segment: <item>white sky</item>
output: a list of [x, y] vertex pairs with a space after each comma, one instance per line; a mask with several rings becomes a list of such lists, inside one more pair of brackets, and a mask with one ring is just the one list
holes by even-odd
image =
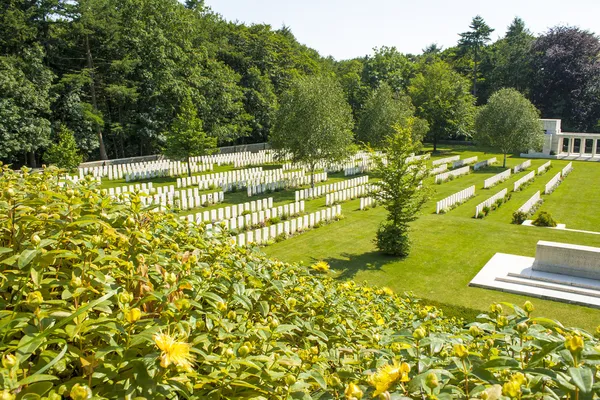
[[324, 56], [331, 55], [338, 60], [352, 58], [371, 54], [374, 47], [395, 46], [400, 52], [417, 54], [430, 43], [437, 43], [445, 48], [455, 45], [458, 39], [458, 33], [466, 31], [472, 18], [479, 13], [494, 30], [492, 36], [494, 40], [505, 33], [506, 29], [515, 16], [521, 17], [532, 32], [538, 34], [555, 25], [564, 24], [574, 25], [600, 34], [600, 0], [394, 0], [231, 0], [205, 0], [205, 4], [228, 20], [248, 23], [266, 23], [277, 29], [284, 25], [289, 26], [299, 41], [317, 50]]

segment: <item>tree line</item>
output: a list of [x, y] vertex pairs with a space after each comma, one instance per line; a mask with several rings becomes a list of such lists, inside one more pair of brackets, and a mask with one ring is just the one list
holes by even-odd
[[[0, 161], [35, 166], [68, 148], [77, 148], [83, 159], [102, 159], [155, 154], [159, 152], [178, 153], [176, 143], [186, 143], [175, 133], [183, 132], [200, 147], [268, 141], [276, 124], [277, 111], [302, 78], [320, 76], [340, 87], [352, 118], [349, 127], [357, 140], [377, 146], [399, 115], [413, 115], [428, 126], [426, 138], [436, 144], [439, 140], [472, 137], [477, 106], [485, 104], [493, 93], [506, 86], [518, 90], [548, 118], [562, 118], [565, 130], [596, 131], [600, 117], [598, 57], [600, 42], [595, 34], [575, 27], [556, 27], [536, 38], [518, 17], [502, 38], [491, 44], [492, 29], [477, 16], [454, 48], [442, 49], [433, 44], [417, 55], [403, 54], [393, 47], [376, 48], [373, 55], [339, 62], [299, 43], [288, 26], [275, 29], [268, 25], [248, 25], [227, 21], [197, 0], [188, 0], [183, 4], [174, 0], [41, 0], [35, 1], [5, 0], [0, 7]], [[202, 131], [202, 138], [195, 138], [182, 125], [185, 114], [195, 121], [188, 126]], [[385, 113], [373, 111], [383, 104]]]

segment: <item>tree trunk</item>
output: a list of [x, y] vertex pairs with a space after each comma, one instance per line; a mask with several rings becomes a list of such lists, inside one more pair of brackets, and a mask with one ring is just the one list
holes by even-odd
[[187, 162], [188, 172], [188, 176], [190, 177], [192, 176], [190, 160], [190, 156], [187, 156]]
[[314, 177], [315, 169], [316, 165], [314, 163], [312, 164], [311, 165], [311, 188], [315, 189], [314, 188], [315, 186]]
[[504, 153], [503, 162], [503, 168], [507, 167], [506, 166], [506, 161], [507, 155], [508, 154]]
[[437, 135], [434, 135], [433, 138], [433, 143], [434, 147], [433, 149], [433, 153], [436, 153], [437, 149], [437, 144], [438, 140]]
[[[85, 41], [87, 61], [87, 66], [90, 71], [91, 84], [90, 85], [91, 96], [93, 109], [96, 114], [98, 113], [97, 101], [95, 89], [95, 85], [93, 65], [93, 61], [90, 47], [89, 42], [89, 38], [87, 34], [85, 36]], [[96, 123], [96, 133], [98, 137], [99, 143], [99, 151], [101, 160], [107, 160], [108, 158], [104, 142], [101, 127]]]
[[27, 152], [27, 162], [31, 168], [36, 168], [36, 163], [35, 152], [33, 151], [29, 151], [31, 152]]

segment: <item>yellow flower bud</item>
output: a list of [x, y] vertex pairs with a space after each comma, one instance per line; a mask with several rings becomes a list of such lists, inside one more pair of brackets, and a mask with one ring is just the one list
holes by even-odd
[[40, 235], [34, 234], [31, 237], [31, 241], [33, 245], [38, 246], [41, 241], [41, 240], [39, 236]]
[[477, 337], [483, 335], [483, 330], [477, 326], [476, 325], [472, 325], [469, 329], [469, 334], [474, 337]]
[[568, 336], [565, 341], [565, 348], [566, 348], [574, 355], [580, 354], [584, 347], [584, 340], [581, 336], [575, 335], [571, 335], [573, 336]]
[[92, 397], [92, 391], [87, 385], [75, 384], [71, 390], [70, 393], [70, 397], [74, 400], [83, 400], [88, 399]]
[[468, 349], [462, 344], [455, 344], [453, 347], [453, 352], [457, 357], [461, 358], [465, 359], [464, 358], [468, 357]]
[[42, 294], [38, 291], [33, 291], [35, 292], [30, 292], [27, 297], [27, 303], [32, 306], [36, 307], [43, 303], [44, 299]]
[[524, 305], [523, 306], [524, 311], [529, 315], [530, 314], [534, 311], [535, 308], [533, 304], [529, 301], [525, 301]]
[[14, 355], [10, 354], [6, 354], [2, 359], [2, 364], [4, 368], [9, 369], [17, 365], [18, 361], [16, 357]]
[[354, 383], [350, 383], [346, 388], [344, 393], [347, 400], [358, 400], [362, 399], [363, 395], [363, 393], [361, 389], [355, 384]]
[[219, 302], [216, 304], [217, 310], [218, 310], [222, 312], [226, 311], [228, 307], [227, 305], [228, 304], [223, 302]]
[[427, 335], [427, 333], [425, 329], [421, 327], [418, 327], [413, 333], [413, 338], [418, 341], [426, 337]]
[[142, 314], [140, 309], [138, 308], [133, 308], [125, 312], [125, 319], [131, 324], [135, 323], [136, 322], [140, 319]]
[[431, 372], [426, 377], [425, 383], [428, 388], [433, 389], [439, 386], [439, 381], [437, 376], [435, 373]]
[[13, 400], [17, 397], [15, 395], [11, 393], [8, 389], [4, 389], [6, 390], [0, 391], [0, 400]]
[[287, 386], [291, 386], [296, 383], [296, 378], [295, 376], [291, 374], [287, 374], [284, 378], [284, 380]]

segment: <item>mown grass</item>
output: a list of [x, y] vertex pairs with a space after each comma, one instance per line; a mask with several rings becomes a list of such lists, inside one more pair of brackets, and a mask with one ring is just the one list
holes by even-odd
[[[492, 303], [503, 301], [522, 304], [528, 297], [469, 287], [468, 283], [493, 255], [498, 252], [534, 257], [537, 240], [543, 240], [590, 245], [600, 247], [600, 235], [512, 225], [512, 213], [538, 190], [543, 190], [544, 186], [567, 162], [563, 161], [552, 161], [553, 169], [539, 177], [522, 191], [512, 193], [511, 199], [482, 220], [473, 218], [476, 205], [506, 187], [511, 191], [515, 181], [547, 160], [534, 160], [529, 170], [512, 176], [509, 180], [489, 190], [483, 188], [483, 180], [505, 170], [497, 165], [439, 185], [434, 185], [432, 178], [427, 179], [435, 191], [420, 217], [413, 225], [413, 248], [410, 256], [404, 259], [384, 256], [377, 251], [373, 242], [378, 225], [385, 217], [385, 210], [380, 207], [365, 211], [358, 211], [358, 200], [344, 203], [342, 209], [345, 219], [265, 248], [266, 254], [284, 261], [311, 263], [317, 260], [326, 260], [340, 279], [352, 279], [391, 288], [398, 292], [408, 292], [442, 307], [448, 314], [472, 318]], [[600, 231], [600, 213], [595, 212], [596, 202], [600, 197], [600, 165], [594, 163], [574, 162], [575, 169], [551, 196], [543, 196], [545, 201], [541, 209], [551, 212], [558, 221], [572, 228]], [[591, 329], [600, 324], [600, 310], [539, 299], [532, 299], [537, 308], [536, 314], [558, 319], [568, 325]], [[435, 202], [473, 184], [476, 184], [476, 196], [460, 206], [443, 215], [435, 214]], [[460, 153], [462, 159], [477, 154], [480, 161], [495, 156], [502, 162], [501, 155], [476, 151], [472, 148], [452, 148], [432, 158], [441, 158]], [[307, 202], [307, 208], [316, 209], [324, 206], [324, 198]], [[509, 157], [506, 168], [519, 164], [525, 160], [517, 157]]]

